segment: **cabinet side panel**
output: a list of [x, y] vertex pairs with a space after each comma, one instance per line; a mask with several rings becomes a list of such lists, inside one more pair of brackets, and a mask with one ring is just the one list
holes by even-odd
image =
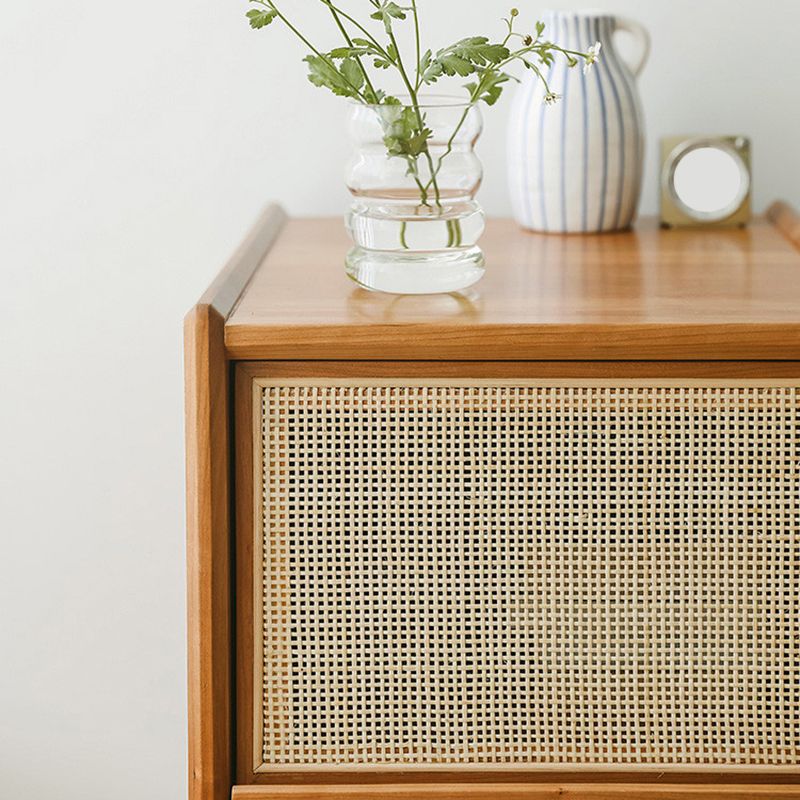
[[193, 800], [222, 800], [230, 795], [231, 740], [230, 535], [228, 397], [228, 375], [223, 340], [224, 319], [210, 306], [199, 306], [187, 316], [185, 331], [186, 374], [187, 542], [189, 798]]
[[233, 756], [232, 718], [231, 529], [230, 453], [231, 441], [229, 362], [224, 343], [225, 321], [280, 233], [287, 216], [276, 204], [265, 208], [231, 259], [186, 318], [185, 329], [187, 546], [189, 791], [190, 800], [222, 800], [230, 797]]

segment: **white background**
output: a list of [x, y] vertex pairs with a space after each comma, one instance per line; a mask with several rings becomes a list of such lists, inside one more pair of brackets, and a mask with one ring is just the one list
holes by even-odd
[[[252, 33], [243, 18], [246, 4], [235, 0], [39, 3], [4, 0], [0, 24], [0, 448], [0, 797], [46, 800], [175, 800], [185, 795], [184, 571], [181, 319], [267, 200], [279, 199], [292, 214], [339, 214], [346, 201], [341, 179], [346, 150], [343, 103], [306, 83], [299, 61], [304, 54], [278, 27]], [[793, 0], [620, 0], [612, 10], [635, 16], [653, 32], [654, 54], [641, 82], [650, 135], [644, 210], [656, 210], [657, 137], [696, 132], [745, 133], [754, 139], [757, 208], [782, 195], [800, 205], [800, 4]], [[472, 33], [499, 31], [506, 4], [489, 0], [420, 0], [434, 47]], [[488, 175], [481, 198], [491, 215], [508, 214], [503, 149], [507, 102], [489, 114], [481, 151]], [[334, 44], [315, 0], [283, 0], [319, 41]], [[531, 22], [541, 8], [514, 0]]]

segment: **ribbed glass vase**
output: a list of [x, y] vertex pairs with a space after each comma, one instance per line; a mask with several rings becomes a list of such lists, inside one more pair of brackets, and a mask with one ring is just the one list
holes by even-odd
[[[399, 294], [424, 294], [459, 291], [477, 282], [484, 273], [484, 256], [477, 243], [485, 228], [484, 212], [474, 199], [482, 180], [482, 165], [474, 150], [482, 129], [482, 116], [477, 106], [442, 97], [422, 99], [417, 105], [351, 105], [349, 127], [354, 151], [347, 168], [347, 185], [354, 199], [345, 220], [354, 244], [346, 260], [346, 272], [356, 283], [368, 289]], [[423, 146], [407, 136], [409, 128], [430, 130], [432, 135]]]

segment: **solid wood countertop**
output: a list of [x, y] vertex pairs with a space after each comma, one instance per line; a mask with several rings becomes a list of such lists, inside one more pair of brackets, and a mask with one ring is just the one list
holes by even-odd
[[785, 230], [785, 205], [743, 229], [662, 230], [653, 219], [642, 220], [632, 232], [587, 236], [538, 235], [521, 231], [511, 220], [491, 220], [481, 244], [486, 254], [487, 274], [475, 287], [460, 294], [412, 297], [371, 293], [356, 286], [345, 275], [342, 262], [350, 244], [340, 218], [288, 220], [225, 323], [225, 345], [231, 360], [669, 360], [800, 360], [800, 253]]

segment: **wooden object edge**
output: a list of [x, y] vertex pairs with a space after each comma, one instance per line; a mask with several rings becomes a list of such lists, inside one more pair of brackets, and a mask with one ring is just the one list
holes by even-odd
[[188, 738], [189, 800], [221, 800], [230, 796], [232, 770], [231, 559], [229, 365], [224, 343], [224, 324], [282, 227], [287, 216], [275, 205], [267, 207], [236, 252], [184, 321], [185, 363], [187, 592]]
[[403, 326], [368, 323], [343, 327], [319, 326], [228, 326], [225, 332], [229, 356], [238, 360], [330, 360], [371, 361], [375, 360], [494, 361], [767, 361], [797, 360], [800, 353], [800, 323], [662, 324], [590, 324], [472, 325], [459, 326], [425, 323]]
[[234, 786], [231, 800], [566, 800], [693, 800], [797, 800], [800, 796], [800, 786], [775, 784], [687, 784], [665, 784], [659, 785], [638, 783], [544, 784], [523, 783], [513, 784], [432, 784], [353, 785], [333, 786], [328, 785], [306, 786]]
[[248, 284], [274, 243], [289, 218], [281, 207], [275, 204], [269, 204], [261, 213], [242, 242], [199, 300], [196, 307], [211, 306], [226, 320], [230, 316]]
[[504, 362], [478, 361], [249, 361], [239, 363], [237, 369], [254, 380], [295, 380], [307, 385], [314, 381], [326, 380], [392, 378], [434, 380], [495, 378], [499, 381], [538, 378], [544, 380], [572, 379], [579, 380], [611, 379], [615, 381], [641, 379], [687, 382], [692, 379], [729, 381], [754, 380], [776, 381], [800, 378], [800, 361], [703, 362], [697, 361], [682, 362], [522, 361]]
[[800, 250], [800, 214], [788, 203], [784, 201], [777, 201], [768, 208], [766, 215], [770, 222], [796, 247]]

